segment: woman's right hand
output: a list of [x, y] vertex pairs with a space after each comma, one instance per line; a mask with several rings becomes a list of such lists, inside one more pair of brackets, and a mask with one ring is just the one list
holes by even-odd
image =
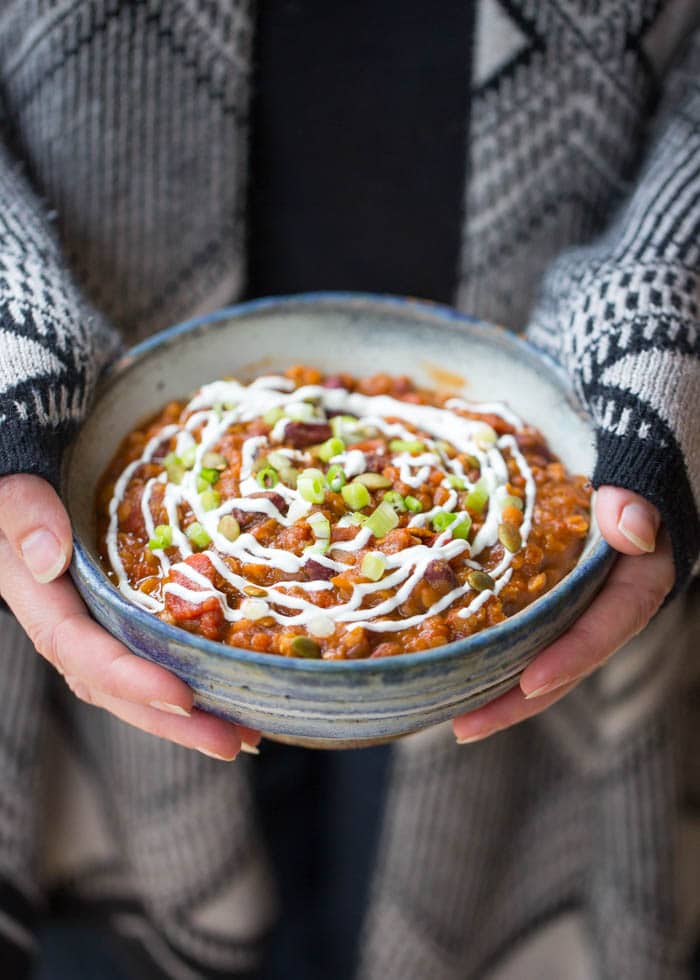
[[36, 476], [23, 474], [0, 477], [0, 592], [39, 652], [60, 672], [75, 695], [85, 702], [105, 709], [120, 719], [147, 732], [220, 759], [231, 760], [237, 756], [243, 742], [248, 749], [259, 741], [259, 733], [228, 723], [194, 708], [191, 688], [168, 671], [133, 654], [94, 621], [66, 573], [71, 558], [72, 538], [69, 517], [51, 484]]

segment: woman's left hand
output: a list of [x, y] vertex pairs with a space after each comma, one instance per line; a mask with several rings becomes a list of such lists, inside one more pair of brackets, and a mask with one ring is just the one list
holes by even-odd
[[601, 532], [610, 545], [621, 554], [597, 597], [567, 632], [539, 654], [521, 675], [519, 686], [485, 706], [455, 719], [452, 724], [459, 743], [477, 741], [539, 713], [561, 698], [647, 625], [673, 586], [675, 575], [669, 536], [660, 526], [660, 517], [656, 508], [637, 494], [607, 485], [599, 490], [595, 499], [595, 512]]

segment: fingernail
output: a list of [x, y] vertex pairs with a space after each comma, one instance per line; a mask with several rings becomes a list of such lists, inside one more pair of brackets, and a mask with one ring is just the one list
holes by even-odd
[[538, 698], [554, 692], [572, 682], [572, 677], [559, 677], [551, 680], [532, 691], [527, 693], [523, 691], [525, 700], [529, 700]]
[[150, 702], [150, 706], [155, 709], [171, 714], [186, 717], [191, 717], [191, 712], [178, 705], [156, 700]]
[[226, 757], [205, 749], [201, 748], [197, 748], [197, 751], [209, 757], [218, 761], [229, 762], [235, 761], [237, 754], [229, 757]]
[[50, 582], [62, 572], [67, 556], [65, 551], [53, 533], [45, 528], [40, 528], [27, 536], [20, 544], [20, 548], [23, 559], [35, 580], [42, 584]]
[[456, 738], [456, 743], [459, 745], [469, 744], [478, 741], [482, 740], [494, 733], [497, 729], [487, 729], [470, 736], [461, 736]]
[[647, 507], [637, 503], [630, 503], [624, 507], [618, 523], [618, 530], [634, 545], [649, 554], [655, 550], [657, 528], [655, 519]]
[[258, 756], [260, 752], [259, 748], [242, 740], [241, 745], [241, 751], [247, 754]]

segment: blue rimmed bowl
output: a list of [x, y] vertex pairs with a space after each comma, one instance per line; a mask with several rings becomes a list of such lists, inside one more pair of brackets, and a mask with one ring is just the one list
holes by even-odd
[[193, 687], [197, 706], [285, 741], [317, 747], [347, 747], [379, 742], [422, 729], [478, 707], [511, 688], [536, 653], [564, 631], [588, 605], [608, 572], [613, 556], [594, 523], [577, 566], [554, 589], [510, 619], [469, 638], [430, 650], [389, 659], [327, 662], [284, 658], [217, 644], [168, 625], [130, 603], [110, 582], [100, 566], [96, 548], [94, 498], [97, 481], [124, 436], [169, 400], [185, 396], [204, 383], [226, 374], [248, 379], [299, 363], [311, 364], [329, 373], [348, 372], [361, 376], [381, 372], [407, 374], [428, 387], [446, 385], [473, 400], [508, 402], [520, 415], [543, 431], [553, 450], [572, 472], [591, 473], [596, 459], [591, 425], [558, 367], [512, 333], [433, 304], [406, 299], [358, 294], [313, 294], [251, 302], [213, 313], [161, 332], [128, 352], [103, 382], [92, 411], [65, 461], [63, 489], [74, 532], [73, 579], [96, 620], [136, 653], [169, 668]]

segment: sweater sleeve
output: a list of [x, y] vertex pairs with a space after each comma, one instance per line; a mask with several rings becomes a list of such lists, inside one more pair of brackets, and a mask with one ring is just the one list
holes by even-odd
[[528, 332], [529, 339], [562, 362], [596, 424], [598, 456], [593, 485], [617, 485], [637, 492], [657, 506], [671, 535], [677, 572], [676, 592], [700, 569], [700, 322], [697, 315], [700, 298], [700, 37], [693, 38], [686, 58], [671, 76], [651, 136], [649, 153], [629, 196], [605, 234], [591, 245], [566, 251], [549, 269]]
[[47, 211], [9, 151], [0, 144], [0, 475], [21, 472], [38, 474], [56, 483], [63, 449], [83, 417], [99, 373], [119, 349], [119, 337], [81, 295], [66, 266]]

